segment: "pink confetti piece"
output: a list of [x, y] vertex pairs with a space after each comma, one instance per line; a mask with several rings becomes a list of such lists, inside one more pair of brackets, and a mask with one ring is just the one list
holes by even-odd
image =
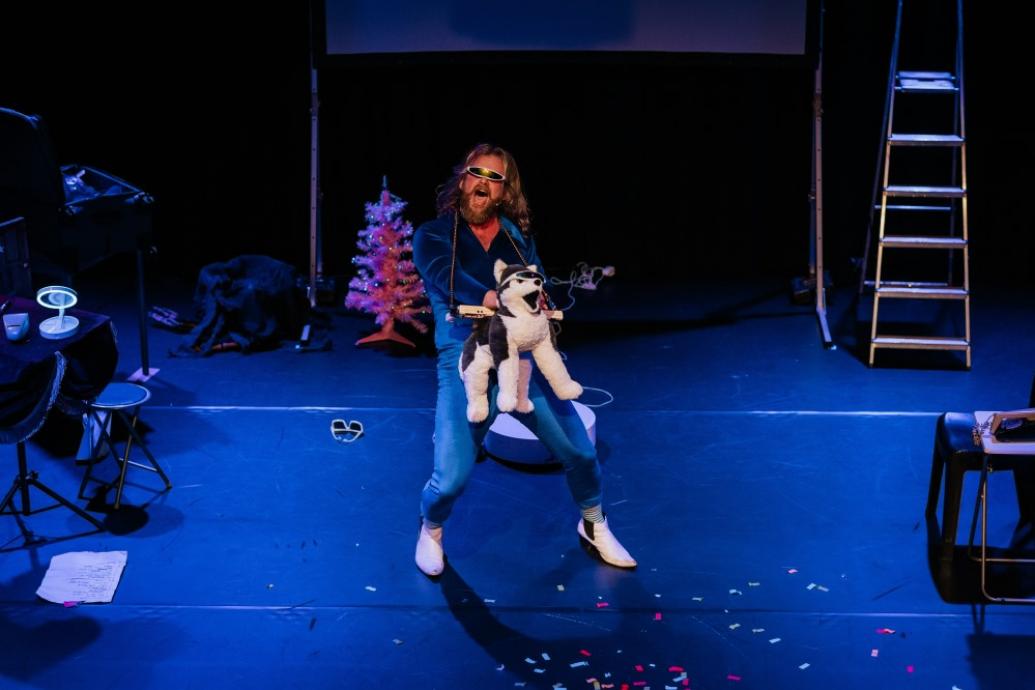
[[633, 681], [633, 686], [638, 687], [642, 687], [646, 685], [646, 681], [635, 681], [634, 683]]
[[580, 654], [583, 656], [588, 657], [592, 656], [590, 652], [584, 649], [580, 649]]
[[913, 673], [915, 669], [913, 665], [907, 665], [906, 669], [907, 673]]
[[74, 601], [66, 601], [62, 603], [65, 608], [70, 608], [78, 606], [78, 602]]
[[895, 634], [895, 630], [888, 628], [880, 628], [876, 629], [876, 634], [889, 635]]
[[654, 620], [657, 621], [661, 621], [662, 619], [662, 615], [660, 612], [656, 612], [654, 616]]
[[785, 571], [789, 574], [797, 574], [799, 571], [795, 568], [790, 568]]
[[605, 602], [598, 602], [597, 601], [596, 606], [598, 609], [603, 608], [609, 607], [609, 603]]
[[741, 681], [741, 677], [736, 675], [730, 674], [727, 675], [727, 680], [732, 681], [738, 682]]
[[668, 670], [669, 672], [673, 672], [677, 673], [685, 671], [684, 670], [684, 668], [679, 666], [670, 666]]
[[689, 687], [690, 683], [690, 680], [687, 678], [682, 681], [682, 685], [685, 687]]
[[642, 673], [644, 670], [643, 666], [638, 664], [634, 666], [634, 667], [636, 671]]
[[876, 659], [879, 655], [879, 650], [875, 648], [871, 649], [871, 657]]

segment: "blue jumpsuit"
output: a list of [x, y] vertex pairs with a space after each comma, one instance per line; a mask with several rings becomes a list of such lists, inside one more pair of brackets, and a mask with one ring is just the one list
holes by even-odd
[[[438, 387], [435, 425], [434, 470], [422, 493], [422, 517], [433, 526], [443, 524], [468, 481], [483, 440], [497, 413], [496, 403], [497, 385], [493, 374], [488, 392], [490, 407], [489, 417], [481, 423], [469, 423], [466, 416], [466, 394], [458, 369], [463, 343], [471, 331], [471, 321], [463, 319], [447, 322], [454, 215], [446, 214], [419, 227], [414, 235], [413, 254], [415, 265], [424, 282], [434, 313]], [[580, 508], [589, 508], [601, 504], [601, 473], [595, 449], [572, 403], [559, 400], [537, 370], [530, 381], [529, 396], [536, 408], [530, 413], [511, 412], [513, 417], [533, 432], [563, 467], [572, 496]], [[486, 251], [461, 217], [459, 221], [454, 280], [455, 304], [481, 305], [485, 292], [495, 288], [493, 265], [498, 258], [509, 264], [522, 263], [505, 233], [509, 233], [528, 263], [543, 269], [533, 240], [523, 235], [509, 219], [501, 218], [501, 229]]]

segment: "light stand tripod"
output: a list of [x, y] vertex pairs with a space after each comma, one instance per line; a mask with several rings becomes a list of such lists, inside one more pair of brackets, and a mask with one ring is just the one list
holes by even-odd
[[[14, 500], [15, 495], [21, 493], [21, 513], [26, 516], [32, 515], [30, 504], [29, 488], [34, 487], [54, 499], [58, 504], [66, 507], [95, 526], [99, 530], [104, 530], [103, 526], [98, 520], [55, 492], [38, 479], [38, 472], [27, 470], [26, 450], [24, 441], [17, 442], [18, 474], [15, 478], [12, 485], [0, 505], [0, 514], [6, 514], [17, 515], [19, 511], [15, 509]], [[36, 511], [44, 510], [55, 506], [50, 506]], [[22, 525], [23, 532], [25, 532], [24, 525]]]

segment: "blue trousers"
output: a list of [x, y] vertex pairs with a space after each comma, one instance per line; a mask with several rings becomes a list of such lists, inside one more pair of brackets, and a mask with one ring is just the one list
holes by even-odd
[[[467, 397], [458, 369], [462, 343], [439, 349], [437, 372], [438, 390], [436, 409], [434, 455], [434, 472], [422, 491], [422, 515], [429, 524], [441, 525], [448, 517], [456, 500], [462, 492], [473, 470], [482, 442], [498, 411], [496, 405], [497, 386], [494, 371], [488, 392], [490, 405], [489, 417], [481, 423], [470, 423], [466, 416]], [[529, 388], [529, 397], [536, 408], [530, 413], [511, 412], [512, 416], [531, 431], [563, 466], [571, 494], [580, 508], [589, 508], [601, 504], [601, 472], [595, 449], [571, 401], [560, 401], [540, 373], [534, 371]]]

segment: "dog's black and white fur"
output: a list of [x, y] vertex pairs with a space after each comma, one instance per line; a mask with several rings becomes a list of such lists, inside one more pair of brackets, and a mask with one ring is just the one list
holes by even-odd
[[556, 395], [563, 400], [576, 399], [584, 389], [571, 378], [556, 347], [554, 334], [539, 301], [543, 287], [541, 278], [518, 277], [521, 272], [537, 272], [537, 266], [509, 265], [498, 259], [494, 266], [499, 306], [494, 316], [476, 322], [472, 332], [465, 342], [459, 365], [467, 396], [467, 419], [473, 423], [485, 421], [489, 411], [487, 392], [490, 370], [497, 369], [499, 391], [496, 403], [500, 411], [532, 412], [535, 407], [527, 395], [531, 373], [531, 361], [520, 359], [519, 353], [529, 351]]

